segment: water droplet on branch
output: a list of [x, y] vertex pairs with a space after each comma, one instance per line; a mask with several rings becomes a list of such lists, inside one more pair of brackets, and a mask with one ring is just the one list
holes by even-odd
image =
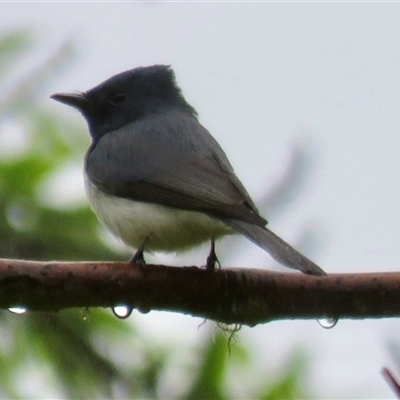
[[319, 325], [325, 329], [330, 329], [334, 327], [337, 323], [339, 319], [340, 318], [325, 317], [327, 318], [323, 318], [317, 319], [317, 321], [319, 324]]
[[118, 305], [111, 308], [113, 313], [117, 318], [124, 319], [128, 318], [131, 314], [134, 308], [127, 305]]
[[26, 313], [27, 309], [25, 307], [19, 306], [14, 306], [16, 307], [12, 307], [8, 308], [9, 311], [15, 314], [22, 314]]

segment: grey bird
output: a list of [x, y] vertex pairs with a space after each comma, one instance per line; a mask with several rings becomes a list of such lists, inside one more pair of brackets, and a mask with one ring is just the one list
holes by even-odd
[[325, 275], [323, 270], [276, 235], [266, 227], [267, 221], [259, 215], [257, 208], [235, 173], [223, 150], [207, 130], [199, 123], [195, 109], [186, 101], [177, 85], [174, 73], [170, 67], [164, 64], [132, 69], [116, 75], [90, 90], [80, 93], [60, 93], [50, 96], [55, 100], [78, 109], [87, 121], [92, 141], [85, 159], [85, 187], [90, 204], [100, 221], [127, 245], [137, 250], [131, 261], [144, 262], [143, 251], [181, 252], [211, 240], [211, 249], [206, 266], [212, 270], [217, 262], [214, 244], [215, 240], [226, 235], [240, 233], [268, 252], [279, 263], [311, 275]]

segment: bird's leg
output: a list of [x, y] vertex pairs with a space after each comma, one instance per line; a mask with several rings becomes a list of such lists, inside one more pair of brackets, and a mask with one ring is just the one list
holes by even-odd
[[215, 252], [215, 243], [214, 239], [211, 239], [211, 247], [210, 252], [207, 258], [206, 265], [206, 269], [210, 271], [214, 271], [217, 264], [219, 269], [220, 269], [220, 264]]
[[130, 259], [129, 262], [132, 263], [137, 263], [142, 265], [145, 266], [146, 264], [144, 257], [144, 254], [143, 254], [146, 243], [147, 244], [149, 237], [148, 235], [143, 241], [141, 245]]
[[129, 263], [136, 263], [144, 265], [146, 265], [146, 263], [144, 259], [143, 250], [144, 252], [144, 247], [145, 246], [141, 245], [134, 254], [129, 260]]

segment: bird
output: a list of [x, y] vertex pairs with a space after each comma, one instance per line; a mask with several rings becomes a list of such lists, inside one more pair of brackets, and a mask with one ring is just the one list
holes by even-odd
[[84, 159], [84, 173], [85, 189], [90, 205], [100, 221], [117, 237], [128, 246], [136, 250], [130, 261], [145, 264], [143, 252], [183, 252], [210, 241], [211, 249], [205, 266], [212, 271], [219, 264], [215, 249], [215, 241], [227, 235], [241, 234], [266, 251], [280, 264], [307, 274], [320, 276], [326, 274], [322, 269], [266, 227], [267, 221], [259, 213], [255, 204], [236, 174], [224, 151], [208, 130], [201, 125], [196, 111], [186, 100], [177, 82], [173, 69], [168, 65], [159, 64], [138, 67], [117, 74], [91, 89], [83, 92], [55, 93], [50, 98], [79, 110], [87, 123], [92, 142]]

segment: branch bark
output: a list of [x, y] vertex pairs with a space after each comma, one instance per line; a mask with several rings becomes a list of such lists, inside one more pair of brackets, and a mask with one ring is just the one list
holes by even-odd
[[400, 316], [400, 273], [332, 274], [321, 278], [297, 273], [280, 273], [257, 269], [227, 268], [211, 271], [196, 267], [175, 267], [160, 265], [141, 265], [111, 262], [76, 262], [72, 263], [50, 262], [40, 262], [0, 259], [0, 308], [5, 309], [21, 305], [31, 311], [57, 311], [64, 308], [79, 307], [111, 307], [121, 304], [128, 305], [141, 311], [160, 310], [178, 312], [230, 324], [254, 325], [280, 319], [361, 318], [383, 318]]

